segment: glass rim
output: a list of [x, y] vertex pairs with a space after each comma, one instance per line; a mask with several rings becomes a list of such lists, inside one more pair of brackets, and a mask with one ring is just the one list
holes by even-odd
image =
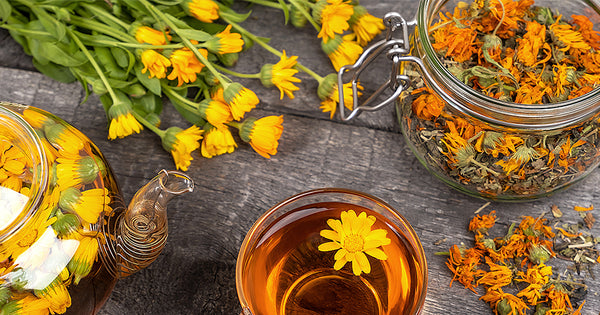
[[[449, 0], [420, 0], [416, 16], [417, 35], [425, 52], [424, 61], [425, 65], [430, 67], [434, 70], [424, 74], [428, 77], [428, 85], [439, 95], [446, 94], [445, 88], [452, 92], [453, 97], [461, 98], [457, 101], [451, 97], [444, 98], [444, 101], [451, 104], [453, 108], [485, 121], [509, 127], [522, 128], [532, 127], [536, 129], [556, 129], [582, 121], [597, 113], [600, 108], [600, 87], [573, 99], [558, 102], [541, 104], [527, 104], [503, 101], [481, 93], [462, 82], [445, 67], [437, 55], [429, 37], [429, 29], [431, 20]], [[600, 18], [600, 9], [599, 5], [588, 0], [579, 0], [584, 3]], [[511, 122], [506, 119], [496, 119], [500, 116], [511, 117]], [[485, 115], [478, 111], [482, 109], [491, 112]], [[443, 81], [444, 88], [434, 79]]]
[[417, 314], [422, 310], [427, 292], [428, 278], [428, 272], [427, 261], [423, 247], [421, 242], [413, 227], [406, 218], [386, 202], [379, 198], [367, 193], [351, 189], [331, 187], [307, 190], [296, 194], [284, 199], [267, 210], [256, 220], [246, 234], [239, 251], [236, 262], [235, 275], [236, 289], [239, 301], [242, 307], [242, 314], [246, 314], [244, 309], [247, 309], [249, 304], [244, 293], [242, 282], [243, 269], [247, 255], [249, 246], [266, 221], [270, 219], [279, 210], [283, 207], [304, 198], [316, 195], [343, 194], [357, 196], [363, 199], [371, 201], [377, 204], [396, 220], [389, 220], [394, 225], [402, 224], [402, 226], [397, 226], [404, 232], [409, 232], [407, 239], [414, 250], [420, 264], [422, 264], [421, 272], [423, 277], [423, 286], [416, 309]]
[[22, 140], [29, 146], [30, 151], [28, 153], [33, 162], [38, 162], [37, 166], [32, 169], [34, 179], [39, 179], [33, 181], [31, 190], [35, 193], [30, 197], [18, 218], [9, 224], [0, 234], [0, 243], [7, 239], [22, 228], [28, 220], [32, 217], [43, 200], [49, 181], [49, 174], [46, 154], [41, 141], [39, 137], [31, 125], [16, 112], [7, 106], [14, 106], [26, 109], [30, 108], [29, 106], [14, 103], [0, 102], [0, 124], [11, 127], [8, 123], [14, 123], [17, 128], [14, 132], [15, 135], [19, 135]]

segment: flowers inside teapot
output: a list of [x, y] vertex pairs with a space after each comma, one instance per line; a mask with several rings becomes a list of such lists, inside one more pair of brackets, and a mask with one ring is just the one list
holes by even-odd
[[173, 196], [193, 191], [193, 181], [185, 174], [175, 171], [162, 171], [136, 193], [129, 206], [125, 207], [119, 188], [109, 165], [99, 150], [85, 135], [54, 115], [33, 107], [0, 102], [0, 313], [17, 314], [81, 313], [94, 314], [108, 297], [117, 279], [131, 274], [147, 266], [157, 258], [165, 244], [168, 231], [165, 205]]

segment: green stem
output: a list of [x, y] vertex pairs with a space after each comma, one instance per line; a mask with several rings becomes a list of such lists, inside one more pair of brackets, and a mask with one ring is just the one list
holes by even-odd
[[[317, 32], [320, 32], [321, 28], [317, 22], [313, 19], [311, 14], [307, 11], [303, 5], [299, 4], [297, 0], [289, 0], [290, 3], [300, 11], [309, 22], [315, 28]], [[305, 1], [304, 3], [310, 6], [313, 6], [313, 4]]]
[[166, 131], [160, 129], [155, 126], [149, 122], [141, 115], [134, 110], [130, 112], [132, 113], [132, 114], [135, 118], [137, 120], [148, 129], [152, 131], [162, 138], [166, 133]]
[[[276, 49], [272, 47], [236, 23], [230, 20], [226, 17], [221, 17], [234, 28], [248, 37], [253, 41], [261, 46], [268, 51], [281, 58], [282, 53]], [[320, 76], [316, 73], [310, 69], [297, 62], [296, 67], [311, 76], [320, 83], [324, 78]]]
[[114, 104], [118, 102], [118, 98], [113, 90], [99, 65], [85, 46], [70, 28], [66, 28], [67, 33], [80, 49], [82, 52], [90, 62], [92, 66], [95, 70], [108, 92]]
[[283, 9], [281, 5], [281, 4], [269, 1], [259, 0], [244, 0], [244, 1], [268, 7], [279, 9]]
[[174, 98], [178, 100], [183, 104], [193, 111], [199, 110], [198, 109], [198, 104], [195, 103], [184, 97], [178, 93], [174, 92], [172, 88], [168, 85], [165, 83], [161, 85], [166, 95]]
[[499, 22], [495, 28], [492, 34], [493, 35], [495, 36], [498, 30], [502, 24], [506, 14], [504, 5], [502, 1], [499, 1], [500, 4], [502, 8], [502, 14], [501, 18]]
[[231, 122], [227, 122], [226, 125], [233, 127], [239, 130], [240, 129], [242, 124], [239, 122], [233, 121], [229, 121]]
[[97, 6], [84, 3], [82, 3], [81, 6], [97, 16], [104, 18], [111, 21], [116, 24], [120, 25], [123, 29], [128, 30], [130, 26], [130, 25], [117, 18], [113, 15], [109, 13], [105, 10], [98, 8]]
[[252, 74], [246, 74], [237, 72], [221, 66], [216, 64], [214, 66], [219, 70], [228, 74], [242, 78], [256, 79], [260, 78], [260, 73]]
[[103, 34], [108, 35], [121, 40], [125, 42], [137, 42], [134, 37], [128, 34], [114, 29], [102, 23], [72, 15], [71, 18], [70, 23], [76, 26], [96, 31]]
[[191, 43], [189, 39], [181, 34], [181, 30], [179, 28], [171, 19], [171, 18], [155, 7], [146, 0], [139, 0], [153, 15], [157, 16], [157, 20], [161, 20], [167, 24], [173, 31], [179, 35], [182, 41], [187, 48], [191, 50], [194, 54], [218, 80], [225, 90], [230, 83], [220, 72], [219, 73], [210, 61], [199, 52], [195, 45]]

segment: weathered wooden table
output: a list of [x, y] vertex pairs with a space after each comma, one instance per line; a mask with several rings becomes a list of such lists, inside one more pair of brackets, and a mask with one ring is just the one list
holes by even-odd
[[[316, 93], [317, 83], [302, 73], [296, 98], [280, 100], [278, 91], [264, 89], [257, 81], [243, 81], [246, 86], [257, 92], [261, 102], [253, 113], [257, 115], [283, 115], [285, 130], [280, 142], [279, 153], [270, 159], [264, 159], [243, 143], [234, 153], [207, 159], [196, 155], [187, 173], [195, 180], [195, 191], [172, 201], [169, 210], [169, 240], [164, 252], [150, 267], [119, 282], [100, 314], [239, 314], [240, 309], [235, 288], [235, 266], [238, 250], [246, 233], [257, 218], [268, 208], [287, 197], [306, 190], [324, 187], [342, 187], [363, 191], [387, 201], [407, 218], [421, 239], [428, 260], [429, 282], [423, 314], [491, 314], [489, 307], [474, 294], [457, 283], [449, 287], [452, 275], [445, 265], [446, 257], [433, 254], [447, 249], [454, 244], [472, 245], [472, 234], [466, 230], [473, 213], [487, 201], [466, 196], [448, 187], [428, 173], [411, 153], [399, 129], [392, 105], [376, 113], [368, 113], [347, 124], [321, 113]], [[170, 156], [162, 149], [159, 138], [147, 131], [116, 141], [107, 141], [107, 122], [101, 104], [95, 95], [83, 104], [84, 92], [79, 83], [61, 84], [35, 71], [30, 60], [4, 30], [0, 32], [0, 99], [37, 106], [64, 118], [91, 138], [100, 148], [112, 165], [126, 199], [160, 170], [175, 168]], [[283, 25], [283, 14], [277, 10], [257, 6], [244, 26], [259, 36], [270, 37], [272, 46], [298, 56], [300, 62], [322, 75], [334, 72], [313, 29], [307, 27], [300, 29]], [[586, 206], [592, 203], [600, 204], [600, 171], [594, 171], [588, 178], [566, 191], [538, 201], [525, 203], [492, 203], [482, 211], [496, 210], [499, 222], [496, 229], [505, 231], [510, 223], [519, 221], [522, 215], [540, 216], [555, 204], [565, 213], [562, 221], [574, 223], [582, 220], [572, 206]], [[418, 2], [413, 0], [366, 0], [361, 3], [379, 18], [389, 11], [401, 12], [407, 19], [415, 14]], [[249, 73], [258, 72], [262, 63], [278, 61], [274, 56], [257, 46], [241, 54], [236, 70]], [[384, 58], [378, 60], [363, 82], [371, 91], [388, 76], [390, 63]], [[598, 314], [600, 282], [586, 275], [589, 288], [584, 314]], [[163, 126], [185, 125], [180, 116], [167, 104], [162, 117]], [[597, 224], [591, 231], [598, 234], [600, 228]]]

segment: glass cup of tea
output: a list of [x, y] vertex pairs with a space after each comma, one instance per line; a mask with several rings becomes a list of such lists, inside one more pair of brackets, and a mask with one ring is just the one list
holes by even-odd
[[307, 191], [288, 198], [270, 209], [257, 220], [244, 239], [238, 256], [236, 268], [236, 285], [243, 315], [346, 314], [360, 315], [419, 314], [425, 299], [427, 283], [427, 265], [422, 246], [415, 232], [404, 217], [382, 200], [361, 192], [344, 189], [327, 188]]

